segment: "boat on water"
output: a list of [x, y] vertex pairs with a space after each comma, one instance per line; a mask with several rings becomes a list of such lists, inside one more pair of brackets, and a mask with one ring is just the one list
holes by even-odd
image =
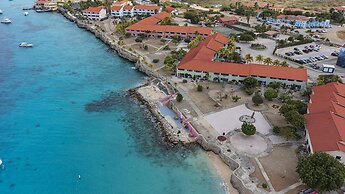
[[27, 16], [29, 13], [28, 12], [24, 12], [24, 16]]
[[0, 14], [3, 14], [3, 12], [0, 8]]
[[23, 42], [19, 44], [19, 47], [33, 47], [33, 44], [25, 42]]
[[12, 23], [12, 21], [10, 19], [5, 17], [1, 22], [1, 23], [8, 24]]
[[47, 9], [36, 9], [35, 11], [38, 13], [46, 12], [50, 12], [53, 10]]

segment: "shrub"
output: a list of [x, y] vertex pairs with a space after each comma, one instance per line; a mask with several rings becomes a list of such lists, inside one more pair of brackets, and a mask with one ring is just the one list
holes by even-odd
[[[235, 102], [239, 102], [237, 101], [241, 99], [241, 97], [240, 97], [236, 95], [237, 96], [232, 96], [232, 100]], [[227, 96], [227, 95], [226, 94], [226, 96]]]
[[246, 88], [245, 91], [248, 95], [252, 95], [254, 93], [255, 89], [253, 88]]
[[268, 188], [268, 185], [266, 183], [262, 183], [262, 188], [264, 188], [264, 189]]
[[143, 48], [145, 49], [143, 50], [148, 50], [148, 46], [146, 45], [145, 44]]
[[254, 135], [256, 131], [256, 127], [252, 124], [244, 122], [241, 127], [242, 132], [246, 135], [249, 136]]
[[273, 99], [278, 97], [278, 91], [272, 88], [267, 88], [264, 94], [264, 96], [267, 100], [272, 101]]
[[185, 79], [183, 79], [182, 83], [187, 83], [187, 80]]
[[167, 44], [164, 48], [163, 46], [163, 50], [170, 50], [170, 48]]
[[256, 93], [255, 94], [252, 98], [252, 102], [253, 102], [255, 106], [257, 106], [263, 103], [263, 100], [260, 94], [258, 92]]
[[276, 126], [274, 126], [273, 129], [273, 133], [278, 135], [279, 133], [280, 135], [280, 128]]
[[197, 87], [197, 91], [200, 92], [202, 92], [203, 88], [203, 86], [202, 85], [198, 85]]
[[153, 59], [152, 63], [153, 62], [154, 63], [158, 63], [159, 61], [159, 59]]
[[135, 39], [135, 42], [142, 42], [142, 38], [138, 37]]
[[257, 86], [258, 86], [259, 82], [258, 84], [258, 80], [252, 77], [248, 77], [243, 80], [243, 85], [244, 83], [245, 88], [253, 88]]
[[176, 101], [179, 102], [181, 102], [183, 99], [183, 97], [179, 92], [176, 97]]

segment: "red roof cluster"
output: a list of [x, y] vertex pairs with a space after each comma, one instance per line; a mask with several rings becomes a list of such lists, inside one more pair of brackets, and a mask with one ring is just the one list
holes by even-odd
[[98, 13], [103, 9], [105, 9], [105, 6], [100, 6], [96, 7], [90, 7], [87, 9], [81, 11], [83, 12], [89, 12]]
[[201, 34], [205, 34], [208, 35], [212, 34], [212, 29], [207, 27], [186, 26], [179, 26], [161, 25], [157, 25], [159, 22], [166, 18], [170, 16], [170, 14], [166, 12], [161, 12], [159, 13], [154, 15], [150, 17], [144, 19], [126, 28], [126, 30], [137, 30], [153, 32], [165, 32], [186, 33], [193, 33], [197, 32]]
[[177, 67], [179, 69], [193, 70], [200, 71], [208, 72], [229, 74], [233, 75], [250, 76], [261, 76], [277, 78], [290, 79], [294, 80], [307, 81], [307, 73], [305, 69], [275, 66], [271, 66], [256, 64], [243, 64], [223, 62], [213, 61], [213, 59], [217, 51], [224, 47], [228, 43], [229, 39], [220, 33], [216, 33], [216, 34], [209, 36], [196, 47], [190, 50], [181, 61]]
[[341, 151], [345, 152], [345, 85], [337, 82], [333, 82], [325, 85], [317, 86], [313, 87], [313, 92], [310, 98], [310, 102], [308, 105], [308, 114], [305, 116], [306, 120], [306, 125], [309, 135], [311, 144], [314, 152], [324, 151]]
[[296, 21], [308, 21], [309, 19], [310, 18], [302, 15], [280, 15], [276, 17], [278, 18], [276, 19], [285, 19], [293, 21], [293, 20]]

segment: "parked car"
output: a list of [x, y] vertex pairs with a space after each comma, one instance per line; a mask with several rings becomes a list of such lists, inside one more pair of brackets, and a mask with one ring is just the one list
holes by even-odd
[[328, 59], [329, 58], [325, 55], [321, 55], [324, 59]]
[[331, 53], [332, 56], [339, 56], [339, 53], [337, 51], [333, 51], [335, 52]]

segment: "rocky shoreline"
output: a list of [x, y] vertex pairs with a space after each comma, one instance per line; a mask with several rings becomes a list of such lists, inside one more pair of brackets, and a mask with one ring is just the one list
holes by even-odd
[[[218, 155], [228, 167], [234, 171], [230, 178], [232, 185], [241, 193], [257, 194], [268, 193], [263, 190], [257, 188], [255, 184], [251, 181], [249, 176], [254, 170], [251, 165], [248, 164], [247, 159], [239, 156], [232, 152], [228, 152], [228, 150], [223, 150], [223, 148], [215, 142], [207, 141], [201, 134], [196, 141], [205, 151], [211, 151]], [[86, 23], [78, 19], [61, 8], [59, 8], [59, 12], [67, 19], [77, 24], [78, 27], [86, 30], [92, 33], [106, 44], [112, 49], [116, 51], [119, 56], [135, 63], [136, 69], [149, 76], [161, 79], [162, 80], [167, 80], [163, 76], [149, 68], [147, 66], [143, 57], [119, 45], [113, 40], [102, 32], [92, 27]], [[152, 114], [154, 122], [164, 131], [167, 143], [171, 143], [172, 146], [181, 144], [172, 132], [171, 127], [161, 114], [158, 112], [158, 108], [142, 96], [138, 91], [139, 87], [149, 86], [149, 80], [148, 82], [138, 87], [129, 90], [127, 94], [136, 99], [149, 110], [150, 114]]]

